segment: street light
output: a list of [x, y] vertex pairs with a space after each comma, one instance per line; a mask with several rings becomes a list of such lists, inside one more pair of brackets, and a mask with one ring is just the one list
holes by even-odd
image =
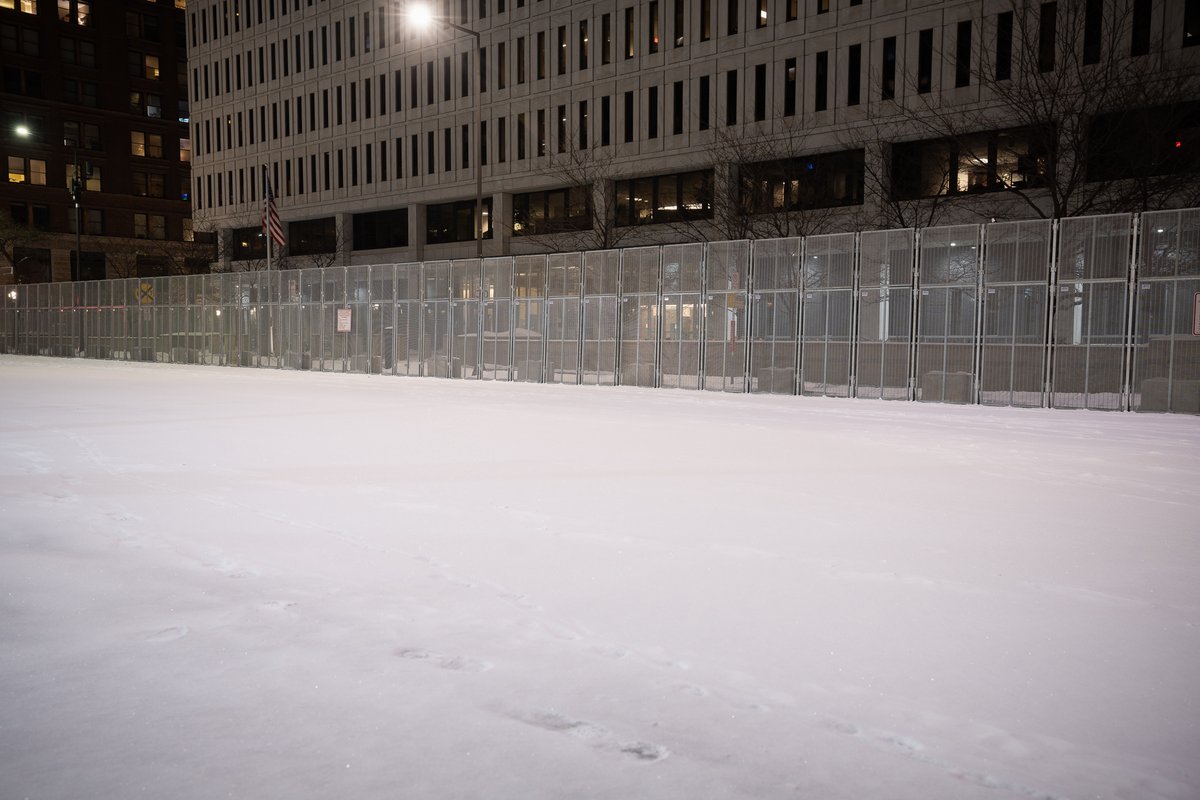
[[477, 258], [482, 258], [483, 252], [482, 155], [483, 151], [482, 130], [482, 104], [480, 80], [482, 47], [480, 33], [441, 16], [436, 15], [429, 4], [421, 2], [409, 2], [406, 7], [406, 16], [414, 28], [427, 31], [435, 24], [440, 24], [459, 32], [475, 37], [475, 81], [474, 124], [477, 143], [474, 164], [476, 183], [475, 216], [475, 235], [477, 247]]
[[[81, 229], [82, 225], [81, 214], [81, 197], [83, 189], [78, 160], [78, 142], [76, 141], [71, 144], [73, 152], [73, 173], [71, 183], [68, 189], [75, 205], [75, 220], [76, 234], [75, 261], [72, 278], [74, 280], [78, 280], [82, 273]], [[30, 139], [33, 135], [31, 128], [24, 124], [18, 124], [13, 131], [21, 138]], [[62, 143], [66, 146], [67, 140]]]

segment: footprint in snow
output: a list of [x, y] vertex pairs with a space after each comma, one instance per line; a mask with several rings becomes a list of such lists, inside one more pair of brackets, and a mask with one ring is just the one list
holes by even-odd
[[562, 733], [586, 742], [596, 748], [629, 756], [641, 761], [653, 762], [666, 758], [669, 754], [669, 750], [661, 745], [639, 741], [623, 742], [603, 727], [581, 720], [577, 720], [557, 712], [544, 710], [510, 711], [509, 716], [526, 724], [551, 732]]
[[466, 672], [484, 672], [492, 669], [494, 665], [487, 661], [468, 657], [442, 654], [420, 649], [402, 649], [397, 651], [396, 655], [406, 660], [425, 662], [446, 670]]
[[190, 632], [189, 628], [185, 627], [171, 627], [144, 636], [143, 640], [149, 642], [161, 643], [174, 641], [182, 638]]

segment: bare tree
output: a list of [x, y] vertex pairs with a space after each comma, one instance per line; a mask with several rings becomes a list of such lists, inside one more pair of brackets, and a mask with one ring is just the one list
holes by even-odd
[[15, 252], [20, 248], [36, 245], [42, 242], [45, 236], [41, 231], [19, 223], [14, 220], [7, 214], [0, 214], [0, 252], [7, 267], [6, 272], [15, 273], [19, 265]]

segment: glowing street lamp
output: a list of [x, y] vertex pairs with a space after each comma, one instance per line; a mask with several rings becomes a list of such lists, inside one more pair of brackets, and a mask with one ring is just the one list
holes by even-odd
[[475, 217], [475, 231], [477, 248], [476, 257], [482, 259], [483, 249], [482, 159], [483, 147], [481, 124], [482, 115], [481, 108], [482, 101], [479, 80], [482, 56], [481, 34], [478, 32], [435, 14], [431, 5], [423, 2], [409, 2], [405, 8], [405, 15], [414, 29], [428, 31], [439, 24], [475, 38], [475, 80], [474, 125], [477, 144], [474, 162], [476, 184]]

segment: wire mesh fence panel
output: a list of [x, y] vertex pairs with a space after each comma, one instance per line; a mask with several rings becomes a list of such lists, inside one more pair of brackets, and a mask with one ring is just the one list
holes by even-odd
[[481, 338], [482, 342], [482, 377], [489, 380], [511, 380], [513, 371], [513, 334], [512, 305], [514, 270], [514, 259], [510, 257], [486, 258], [483, 263], [482, 285], [483, 303], [482, 311], [483, 315]]
[[617, 368], [619, 349], [620, 302], [619, 298], [621, 255], [619, 250], [586, 252], [583, 256], [583, 317], [580, 383], [590, 385], [615, 385], [617, 381]]
[[800, 389], [802, 394], [847, 397], [851, 392], [850, 384], [854, 301], [853, 296], [855, 237], [852, 233], [806, 237], [802, 262], [803, 290], [800, 366]]
[[481, 262], [477, 259], [464, 259], [450, 262], [451, 296], [450, 377], [457, 378], [477, 379], [481, 377], [480, 365], [482, 356], [480, 336], [481, 316]]
[[546, 317], [545, 382], [575, 384], [580, 383], [582, 299], [582, 255], [578, 253], [551, 254], [547, 258], [548, 283], [547, 298], [545, 307]]
[[450, 378], [450, 300], [429, 300], [422, 303], [421, 335], [420, 348], [421, 375], [428, 377]]
[[860, 237], [860, 256], [857, 319], [857, 346], [855, 360], [856, 396], [877, 399], [911, 399], [912, 288], [915, 237], [912, 229], [864, 232]]
[[1138, 411], [1167, 411], [1179, 413], [1200, 413], [1200, 210], [1148, 212], [1142, 218], [1141, 250], [1133, 347], [1132, 408]]
[[1053, 299], [1052, 318], [1051, 406], [1058, 408], [1085, 408], [1105, 410], [1119, 410], [1125, 407], [1124, 385], [1125, 349], [1128, 314], [1128, 281], [1132, 259], [1132, 231], [1130, 215], [1067, 218], [1060, 222], [1056, 288]]
[[751, 277], [753, 292], [750, 298], [750, 328], [749, 387], [752, 392], [791, 394], [796, 392], [800, 303], [802, 238], [791, 238], [754, 241], [752, 250]]
[[703, 297], [704, 245], [700, 244], [664, 245], [661, 250], [661, 276], [662, 298], [659, 308], [661, 312], [658, 385], [662, 387], [696, 389], [700, 388], [701, 361], [701, 345], [703, 333]]
[[922, 234], [919, 249], [919, 285], [916, 348], [917, 399], [928, 402], [969, 403], [974, 401], [976, 373], [976, 336], [979, 308], [980, 226], [964, 225], [926, 229]]
[[745, 392], [747, 387], [748, 315], [747, 295], [750, 253], [750, 243], [746, 241], [712, 242], [706, 246], [705, 266], [704, 382], [703, 389], [732, 392]]
[[514, 312], [513, 331], [514, 365], [513, 379], [526, 382], [542, 382], [545, 353], [545, 299], [547, 288], [547, 259], [545, 255], [518, 256], [515, 261], [514, 288]]
[[991, 224], [985, 227], [984, 286], [979, 378], [981, 404], [1037, 407], [1044, 404], [1044, 377], [1048, 353], [1047, 331], [1052, 235], [1052, 224], [1049, 219]]
[[619, 382], [623, 385], [651, 387], [656, 386], [657, 349], [660, 333], [659, 319], [660, 315], [658, 288], [660, 276], [660, 247], [645, 247], [626, 250], [621, 254], [621, 307], [619, 363], [620, 367]]

